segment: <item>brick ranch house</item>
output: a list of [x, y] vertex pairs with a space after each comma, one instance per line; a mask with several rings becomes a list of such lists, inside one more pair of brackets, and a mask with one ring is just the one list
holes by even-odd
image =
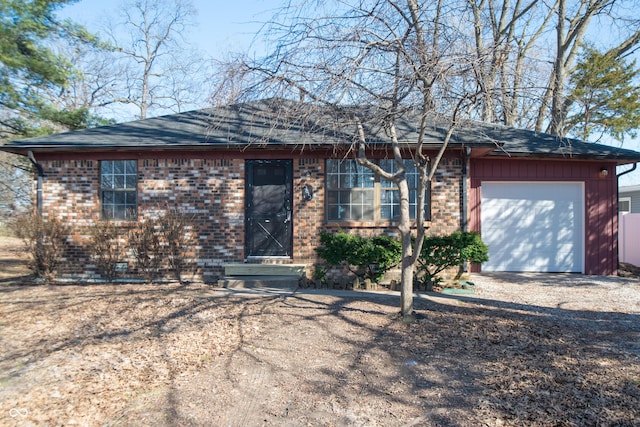
[[[38, 166], [42, 214], [58, 217], [73, 230], [60, 276], [72, 278], [96, 278], [96, 272], [88, 248], [88, 227], [98, 221], [113, 221], [124, 228], [164, 205], [192, 214], [197, 239], [192, 254], [200, 279], [213, 283], [225, 274], [225, 266], [241, 264], [292, 264], [304, 266], [308, 275], [318, 261], [315, 254], [320, 232], [341, 230], [368, 235], [394, 232], [396, 187], [357, 165], [349, 148], [352, 137], [318, 127], [314, 132], [303, 132], [292, 126], [273, 126], [266, 101], [189, 112], [11, 142], [0, 149], [28, 157]], [[618, 265], [617, 166], [640, 162], [639, 152], [494, 125], [475, 123], [457, 130], [439, 166], [427, 202], [429, 233], [442, 234], [462, 229], [479, 231], [489, 247], [490, 260], [481, 267], [483, 271], [571, 272], [598, 275], [616, 275]], [[415, 122], [408, 120], [397, 125], [406, 158], [411, 158], [412, 142], [416, 140]], [[368, 156], [390, 165], [388, 145], [374, 139], [370, 141]], [[429, 155], [435, 156], [445, 131], [434, 124], [426, 137]]]

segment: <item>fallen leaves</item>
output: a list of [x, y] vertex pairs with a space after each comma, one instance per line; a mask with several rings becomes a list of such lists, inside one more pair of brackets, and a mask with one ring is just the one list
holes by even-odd
[[398, 320], [397, 298], [336, 297], [325, 295], [247, 298], [222, 296], [205, 284], [23, 286], [6, 280], [0, 287], [0, 423], [4, 425], [80, 425], [91, 426], [133, 423], [143, 425], [212, 424], [210, 420], [258, 420], [265, 425], [388, 425], [531, 426], [636, 425], [640, 415], [640, 311], [637, 283], [612, 280], [598, 286], [591, 277], [572, 278], [574, 285], [542, 286], [525, 277], [523, 283], [478, 284], [479, 294], [473, 297], [430, 296], [416, 301], [416, 321], [408, 324]]
[[170, 385], [175, 378], [201, 368], [206, 363], [240, 345], [241, 336], [252, 333], [252, 329], [239, 331], [252, 322], [252, 305], [237, 304], [231, 299], [225, 300], [211, 296], [211, 288], [205, 285], [196, 285], [185, 288], [177, 284], [157, 285], [94, 285], [31, 287], [14, 288], [0, 296], [2, 324], [0, 344], [5, 350], [0, 359], [0, 370], [3, 387], [0, 395], [6, 415], [12, 408], [29, 414], [23, 418], [40, 423], [98, 425], [125, 408], [131, 397], [143, 392]]

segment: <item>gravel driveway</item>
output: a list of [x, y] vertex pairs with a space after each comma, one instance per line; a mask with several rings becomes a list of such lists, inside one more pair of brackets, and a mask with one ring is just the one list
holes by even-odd
[[619, 277], [589, 276], [577, 274], [511, 273], [483, 273], [473, 275], [472, 281], [478, 285], [477, 297], [482, 299], [493, 300], [498, 304], [506, 303], [531, 305], [536, 307], [560, 309], [556, 313], [561, 316], [564, 310], [570, 311], [585, 310], [601, 313], [619, 313], [640, 314], [640, 279], [624, 278]]

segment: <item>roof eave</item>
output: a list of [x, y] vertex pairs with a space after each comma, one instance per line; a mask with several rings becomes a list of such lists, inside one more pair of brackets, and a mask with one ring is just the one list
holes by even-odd
[[487, 157], [498, 157], [521, 158], [525, 158], [537, 160], [543, 159], [556, 160], [586, 160], [608, 162], [616, 162], [617, 165], [623, 165], [633, 163], [640, 162], [640, 156], [609, 155], [605, 154], [597, 154], [591, 153], [587, 154], [577, 153], [566, 154], [562, 153], [526, 153], [518, 152], [494, 151]]
[[[120, 152], [149, 151], [153, 152], [170, 151], [201, 151], [224, 150], [244, 150], [248, 148], [265, 149], [326, 149], [335, 148], [338, 144], [347, 147], [351, 144], [327, 143], [275, 143], [271, 142], [259, 143], [237, 143], [230, 142], [223, 144], [210, 143], [165, 145], [161, 144], [145, 145], [104, 145], [82, 144], [58, 144], [8, 145], [0, 146], [0, 151], [4, 151], [19, 155], [27, 156], [29, 152], [38, 153], [100, 152]], [[473, 145], [456, 143], [449, 145], [448, 149], [455, 150], [469, 146], [475, 151], [479, 150], [485, 154], [496, 148], [495, 144], [478, 143]], [[438, 150], [442, 144], [434, 143], [423, 144], [425, 150]], [[367, 145], [371, 148], [385, 148], [390, 143], [373, 143]], [[415, 143], [400, 143], [401, 148], [415, 148]]]

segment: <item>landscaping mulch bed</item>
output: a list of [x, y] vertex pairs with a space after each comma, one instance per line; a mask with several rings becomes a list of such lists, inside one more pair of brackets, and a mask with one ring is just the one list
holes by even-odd
[[416, 299], [416, 320], [408, 323], [398, 317], [398, 296], [392, 293], [305, 290], [294, 293], [239, 294], [202, 284], [75, 284], [33, 285], [26, 276], [22, 259], [4, 239], [0, 258], [0, 425], [101, 425], [362, 426], [521, 426], [637, 425], [640, 414], [640, 282], [631, 278], [600, 278], [572, 275], [474, 275], [475, 295], [424, 294]]

